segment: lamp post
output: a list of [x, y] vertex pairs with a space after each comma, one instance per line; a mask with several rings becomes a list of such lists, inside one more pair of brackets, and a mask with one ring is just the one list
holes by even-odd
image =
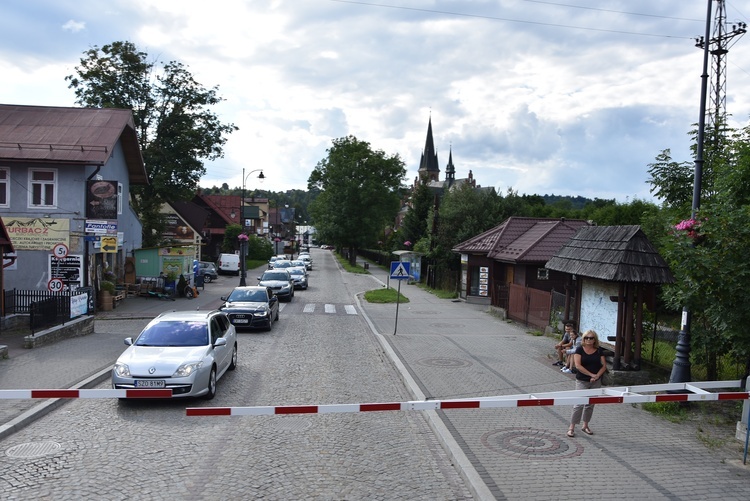
[[265, 177], [261, 168], [251, 171], [245, 176], [245, 170], [243, 167], [242, 195], [241, 199], [240, 218], [242, 223], [243, 233], [237, 236], [240, 243], [240, 266], [241, 274], [239, 286], [246, 286], [246, 258], [248, 237], [244, 232], [245, 225], [246, 221], [244, 217], [245, 195], [245, 184], [248, 176], [255, 172], [261, 172], [257, 177], [262, 182]]

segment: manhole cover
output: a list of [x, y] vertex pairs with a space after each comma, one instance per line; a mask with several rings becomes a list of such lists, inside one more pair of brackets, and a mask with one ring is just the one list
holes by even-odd
[[33, 458], [53, 454], [61, 449], [61, 444], [54, 442], [37, 442], [35, 443], [28, 443], [17, 445], [6, 450], [6, 456], [14, 458]]
[[583, 447], [574, 441], [562, 439], [562, 434], [552, 433], [548, 431], [526, 428], [513, 428], [491, 431], [481, 437], [481, 443], [491, 450], [518, 458], [538, 460], [553, 459], [560, 459], [579, 456], [583, 453]]
[[463, 359], [449, 358], [425, 358], [427, 359], [422, 359], [417, 362], [418, 364], [429, 367], [452, 368], [458, 368], [471, 366], [472, 362]]
[[307, 429], [311, 426], [311, 422], [307, 420], [303, 419], [295, 418], [289, 417], [291, 418], [285, 418], [277, 419], [273, 421], [272, 426], [276, 429], [280, 431], [303, 431]]

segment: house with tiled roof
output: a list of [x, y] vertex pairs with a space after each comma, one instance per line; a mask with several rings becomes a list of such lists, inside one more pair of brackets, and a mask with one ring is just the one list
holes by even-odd
[[[129, 201], [130, 186], [148, 183], [131, 110], [9, 105], [0, 105], [0, 214], [18, 258], [4, 269], [5, 288], [46, 289], [52, 278], [60, 278], [68, 289], [96, 285], [105, 270], [122, 276], [126, 260], [142, 243], [142, 226]], [[60, 256], [53, 256], [53, 248], [60, 252]]]
[[[534, 324], [538, 318], [540, 328], [549, 324], [549, 297], [552, 290], [564, 291], [568, 285], [569, 275], [548, 270], [546, 264], [571, 238], [581, 228], [591, 223], [583, 220], [523, 217], [510, 217], [499, 225], [455, 246], [453, 252], [460, 254], [462, 270], [460, 296], [470, 302], [483, 303], [505, 309], [510, 318]], [[546, 296], [546, 313], [534, 307], [530, 313], [521, 308], [535, 301], [544, 306]], [[535, 291], [540, 291], [539, 298], [531, 298]]]

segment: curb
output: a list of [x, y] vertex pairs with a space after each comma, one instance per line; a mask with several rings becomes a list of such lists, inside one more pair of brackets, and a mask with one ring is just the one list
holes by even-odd
[[[48, 399], [23, 413], [7, 423], [0, 426], [0, 440], [4, 439], [27, 426], [43, 416], [60, 407], [72, 399], [55, 398], [57, 399]], [[109, 378], [113, 365], [107, 366], [80, 382], [67, 389], [81, 389], [92, 388], [100, 384]]]

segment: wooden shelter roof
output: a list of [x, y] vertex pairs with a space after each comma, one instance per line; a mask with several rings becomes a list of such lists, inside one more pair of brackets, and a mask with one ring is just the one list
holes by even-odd
[[545, 265], [548, 269], [581, 276], [616, 282], [625, 282], [655, 284], [674, 283], [674, 278], [666, 262], [655, 249], [638, 225], [622, 225], [620, 226], [589, 226], [581, 228]]

